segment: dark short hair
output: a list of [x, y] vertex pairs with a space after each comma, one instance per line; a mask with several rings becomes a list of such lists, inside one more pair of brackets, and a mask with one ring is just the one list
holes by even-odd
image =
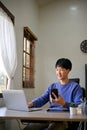
[[72, 69], [72, 64], [70, 60], [66, 58], [63, 58], [59, 59], [56, 61], [55, 68], [60, 67], [67, 69], [71, 69], [70, 70]]

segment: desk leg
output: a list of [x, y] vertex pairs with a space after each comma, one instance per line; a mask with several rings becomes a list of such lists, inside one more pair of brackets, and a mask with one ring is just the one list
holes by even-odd
[[0, 130], [5, 130], [5, 120], [0, 120]]
[[80, 122], [77, 130], [82, 130], [82, 123], [84, 122]]
[[87, 129], [87, 123], [85, 121], [84, 124], [84, 130], [87, 130], [86, 127]]

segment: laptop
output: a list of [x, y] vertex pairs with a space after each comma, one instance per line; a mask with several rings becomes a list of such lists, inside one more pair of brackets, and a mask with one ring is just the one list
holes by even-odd
[[8, 110], [13, 110], [26, 111], [35, 111], [42, 110], [42, 108], [28, 108], [27, 102], [26, 99], [25, 94], [23, 90], [5, 90], [2, 92], [5, 105], [6, 106]]

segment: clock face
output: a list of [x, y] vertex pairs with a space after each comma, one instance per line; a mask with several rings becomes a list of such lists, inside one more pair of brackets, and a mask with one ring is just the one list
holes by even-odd
[[80, 48], [82, 52], [87, 53], [87, 40], [85, 40], [81, 42], [80, 47]]

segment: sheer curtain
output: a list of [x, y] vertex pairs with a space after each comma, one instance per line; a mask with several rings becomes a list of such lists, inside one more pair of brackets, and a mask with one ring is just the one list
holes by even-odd
[[0, 56], [3, 67], [4, 74], [7, 76], [8, 80], [7, 89], [14, 89], [14, 85], [13, 84], [14, 80], [14, 76], [17, 65], [17, 57], [16, 44], [15, 33], [13, 24], [10, 18], [11, 17], [7, 17], [9, 16], [0, 8]]

